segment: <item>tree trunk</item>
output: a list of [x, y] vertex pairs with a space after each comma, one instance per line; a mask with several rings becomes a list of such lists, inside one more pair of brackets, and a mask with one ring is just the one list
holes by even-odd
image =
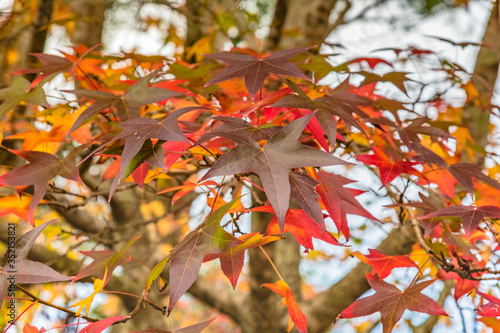
[[73, 11], [78, 17], [75, 29], [71, 37], [72, 41], [76, 44], [80, 43], [86, 46], [91, 47], [102, 42], [102, 36], [104, 28], [104, 24], [106, 11], [109, 5], [109, 1], [105, 0], [87, 0], [83, 1], [79, 0], [71, 0], [70, 5]]
[[[500, 35], [499, 6], [498, 1], [495, 1], [485, 31], [478, 54], [472, 80], [477, 90], [479, 96], [463, 108], [462, 117], [462, 125], [466, 126], [471, 134], [475, 144], [483, 148], [488, 144], [488, 138], [490, 122], [490, 112], [491, 99], [497, 79], [498, 75], [500, 59]], [[482, 164], [483, 158], [479, 158], [479, 163]]]
[[[40, 0], [36, 7], [37, 11], [33, 14], [31, 10], [33, 0], [31, 1], [14, 1], [13, 7], [9, 18], [0, 28], [0, 48], [3, 52], [0, 52], [0, 87], [8, 84], [8, 78], [7, 74], [27, 67], [30, 53], [39, 53], [43, 52], [48, 29], [48, 24], [52, 16], [53, 0]], [[34, 75], [28, 79], [33, 79]]]

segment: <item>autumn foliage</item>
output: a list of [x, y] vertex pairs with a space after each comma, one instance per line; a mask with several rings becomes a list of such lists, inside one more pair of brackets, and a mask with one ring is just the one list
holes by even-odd
[[[6, 255], [1, 263], [0, 292], [5, 306], [10, 274], [14, 275], [22, 305], [35, 301], [24, 284], [61, 283], [94, 280], [94, 293], [67, 306], [87, 332], [99, 332], [108, 326], [125, 324], [135, 313], [99, 318], [90, 315], [97, 294], [105, 291], [112, 276], [126, 274], [130, 260], [135, 259], [134, 248], [142, 235], [129, 236], [120, 248], [88, 250], [77, 245], [80, 257], [92, 258], [75, 276], [67, 276], [43, 263], [27, 259], [30, 249], [43, 232], [65, 221], [61, 218], [54, 222], [46, 207], [70, 210], [88, 209], [92, 205], [108, 206], [115, 196], [138, 186], [144, 191], [144, 203], [162, 200], [175, 208], [195, 197], [202, 198], [204, 217], [194, 225], [185, 223], [181, 239], [157, 260], [141, 282], [145, 287], [138, 299], [167, 316], [176, 311], [176, 304], [195, 282], [203, 264], [217, 259], [230, 287], [239, 289], [246, 251], [266, 251], [264, 245], [294, 237], [306, 254], [318, 245], [343, 248], [348, 254], [353, 241], [351, 216], [373, 224], [410, 225], [414, 244], [412, 254], [389, 255], [370, 248], [369, 253], [351, 252], [355, 258], [373, 267], [366, 277], [375, 294], [357, 300], [342, 312], [337, 321], [380, 312], [384, 332], [391, 332], [406, 310], [447, 317], [442, 305], [421, 292], [440, 278], [455, 281], [455, 299], [476, 292], [477, 316], [497, 317], [500, 301], [479, 284], [480, 280], [500, 274], [495, 267], [499, 249], [497, 235], [500, 210], [496, 205], [500, 188], [497, 166], [485, 170], [482, 162], [493, 155], [474, 148], [467, 131], [453, 116], [454, 109], [440, 93], [409, 101], [410, 90], [421, 88], [406, 73], [394, 71], [390, 62], [377, 58], [358, 58], [334, 67], [313, 47], [296, 48], [265, 54], [239, 49], [204, 56], [199, 63], [187, 63], [179, 59], [139, 56], [135, 54], [112, 56], [81, 46], [61, 55], [36, 54], [40, 65], [10, 74], [10, 86], [0, 90], [3, 137], [2, 154], [9, 154], [9, 163], [1, 168], [0, 216], [16, 214], [19, 228], [29, 221], [31, 229], [18, 236], [13, 259]], [[289, 314], [289, 330], [294, 326], [302, 333], [308, 331], [307, 316], [278, 269], [275, 278], [262, 285], [280, 296]], [[459, 73], [444, 63], [440, 70], [454, 88], [467, 93], [467, 103], [481, 103]], [[356, 197], [374, 192], [392, 200], [392, 204], [373, 210]], [[406, 269], [414, 275], [404, 291], [395, 286], [391, 274], [394, 269]], [[73, 86], [47, 92], [41, 87], [61, 73]], [[250, 231], [250, 214], [270, 217], [266, 230]], [[83, 243], [109, 245], [113, 240], [110, 233], [83, 239]], [[152, 289], [169, 292], [168, 304], [157, 304], [149, 298]], [[212, 322], [208, 321], [175, 332], [200, 332]], [[80, 235], [68, 232], [66, 241], [76, 245]], [[383, 95], [377, 88], [390, 82], [390, 94]], [[173, 217], [165, 222], [170, 229], [180, 227]], [[39, 332], [43, 330], [27, 324], [24, 331]], [[329, 80], [329, 73], [336, 73], [343, 79]], [[22, 74], [37, 74], [31, 83]], [[486, 113], [492, 106], [482, 105]], [[11, 264], [16, 273], [8, 273]]]

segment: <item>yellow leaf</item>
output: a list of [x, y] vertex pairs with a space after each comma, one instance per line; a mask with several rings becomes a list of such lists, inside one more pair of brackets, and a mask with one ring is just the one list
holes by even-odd
[[78, 302], [71, 306], [69, 307], [74, 307], [78, 306], [79, 308], [75, 315], [75, 316], [79, 316], [84, 308], [86, 308], [86, 316], [88, 316], [91, 304], [92, 303], [95, 296], [96, 295], [100, 292], [101, 292], [104, 286], [104, 281], [106, 280], [107, 274], [107, 268], [106, 266], [104, 277], [101, 281], [101, 279], [95, 279], [94, 282], [94, 292], [86, 298]]
[[467, 153], [470, 161], [474, 161], [474, 153], [472, 149], [470, 149], [468, 143], [474, 143], [474, 141], [470, 133], [468, 128], [464, 127], [458, 127], [454, 133], [452, 133], [455, 138], [457, 142], [456, 152], [460, 152], [464, 149]]
[[474, 102], [478, 107], [480, 104], [478, 99], [479, 95], [479, 94], [476, 88], [472, 82], [465, 83], [467, 84], [462, 85], [462, 90], [463, 88], [467, 95], [467, 102], [474, 101]]
[[429, 254], [427, 254], [425, 250], [418, 246], [413, 250], [409, 256], [411, 260], [413, 260], [419, 267], [422, 273], [423, 272], [427, 269], [430, 269], [430, 275], [432, 276], [436, 276], [438, 271], [438, 267], [434, 264], [432, 260], [430, 260]]
[[204, 54], [208, 54], [212, 53], [213, 35], [209, 35], [198, 40], [194, 43], [194, 45], [189, 48], [186, 53], [186, 57], [187, 59], [192, 58], [194, 54], [197, 63], [201, 62], [203, 58], [202, 55]]

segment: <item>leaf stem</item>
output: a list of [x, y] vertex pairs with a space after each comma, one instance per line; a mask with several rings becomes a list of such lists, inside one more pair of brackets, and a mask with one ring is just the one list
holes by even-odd
[[283, 282], [284, 280], [283, 278], [276, 267], [266, 252], [262, 247], [263, 246], [259, 246], [259, 247], [262, 251], [268, 260], [279, 277]]
[[210, 215], [212, 214], [216, 203], [216, 201], [219, 196], [219, 194], [222, 188], [222, 186], [224, 182], [226, 176], [223, 176], [222, 181], [221, 179], [221, 184], [218, 189], [215, 196], [214, 201], [212, 205], [211, 210], [209, 214]]
[[148, 303], [156, 309], [162, 311], [163, 314], [166, 311], [165, 308], [146, 298], [132, 294], [124, 292], [116, 291], [102, 291], [102, 293], [119, 294], [126, 295], [128, 296], [137, 298], [144, 301]]
[[[262, 106], [259, 106], [257, 110], [257, 121], [256, 126], [259, 126], [260, 122], [260, 115]], [[262, 99], [262, 86], [259, 90], [259, 103]]]
[[99, 89], [87, 74], [80, 66], [78, 63], [76, 67], [83, 73], [83, 74], [90, 85], [97, 91], [99, 91]]
[[33, 302], [24, 309], [14, 320], [4, 331], [4, 333], [8, 331], [10, 327], [14, 325], [21, 316], [29, 309], [37, 303], [38, 302]]
[[265, 190], [261, 187], [258, 185], [254, 183], [250, 180], [245, 178], [241, 178], [241, 180], [248, 182], [262, 191], [265, 192]]
[[[211, 156], [216, 157], [216, 155], [210, 151], [210, 150], [205, 147], [201, 145], [197, 145], [209, 153]], [[188, 137], [187, 136], [188, 140], [189, 140], [194, 143], [196, 143], [196, 141]]]
[[150, 269], [150, 270], [153, 268], [151, 267], [147, 264], [140, 260], [132, 256], [131, 255], [131, 259], [137, 262]]
[[58, 306], [47, 301], [45, 301], [41, 299], [33, 294], [28, 290], [18, 284], [15, 284], [17, 288], [23, 292], [25, 294], [31, 297], [33, 302], [37, 302], [51, 307], [61, 311], [67, 313], [76, 317], [80, 317], [86, 320], [91, 322], [95, 322], [99, 320], [94, 318], [93, 318], [82, 315], [76, 316], [76, 312], [70, 310], [63, 307]]

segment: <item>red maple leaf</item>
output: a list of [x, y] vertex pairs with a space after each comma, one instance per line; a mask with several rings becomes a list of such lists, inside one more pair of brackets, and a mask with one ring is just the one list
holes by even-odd
[[302, 78], [306, 80], [310, 80], [297, 66], [288, 61], [289, 59], [309, 49], [308, 47], [301, 47], [278, 51], [267, 57], [262, 59], [245, 54], [229, 53], [220, 53], [204, 55], [205, 57], [220, 60], [230, 64], [225, 68], [211, 78], [205, 85], [205, 86], [230, 79], [242, 76], [245, 80], [245, 84], [249, 93], [252, 98], [256, 95], [266, 79], [270, 74], [283, 75]]
[[[232, 175], [240, 173], [254, 172], [259, 176], [267, 196], [276, 213], [281, 228], [283, 228], [286, 212], [289, 206], [290, 192], [290, 185], [288, 177], [288, 169], [293, 168], [312, 166], [324, 166], [349, 163], [318, 149], [297, 143], [302, 131], [315, 113], [311, 113], [290, 123], [267, 141], [263, 148], [258, 142], [231, 134], [230, 138], [236, 141], [240, 144], [223, 155], [222, 155], [200, 180], [201, 181], [217, 176]], [[224, 136], [224, 132], [218, 135]]]
[[308, 96], [298, 87], [289, 83], [290, 87], [294, 90], [295, 94], [287, 96], [271, 106], [278, 107], [297, 108], [308, 109], [316, 112], [315, 116], [324, 132], [327, 136], [333, 148], [337, 137], [337, 124], [335, 116], [339, 117], [348, 125], [356, 128], [363, 132], [365, 132], [357, 120], [353, 116], [353, 112], [364, 118], [369, 116], [358, 107], [370, 105], [371, 101], [365, 97], [349, 92], [348, 80], [346, 80], [326, 95], [318, 98], [312, 99]]
[[207, 326], [213, 322], [216, 318], [213, 318], [213, 319], [203, 322], [185, 327], [183, 328], [177, 329], [173, 331], [150, 328], [150, 329], [131, 332], [134, 333], [201, 333]]
[[321, 171], [317, 173], [320, 184], [316, 189], [325, 207], [336, 226], [338, 231], [342, 233], [347, 240], [349, 240], [349, 229], [346, 214], [352, 214], [362, 216], [373, 220], [377, 220], [356, 200], [355, 196], [363, 193], [363, 191], [347, 188], [343, 186], [355, 182], [345, 177]]
[[[293, 234], [299, 244], [306, 248], [306, 252], [310, 249], [314, 249], [312, 238], [320, 239], [333, 245], [340, 245], [340, 244], [331, 233], [319, 227], [303, 210], [297, 209], [288, 210], [285, 220], [284, 232], [289, 232]], [[282, 233], [282, 230], [279, 225], [276, 215], [270, 221], [265, 232], [266, 235], [278, 235]], [[252, 209], [252, 211], [274, 213], [272, 206], [262, 206]]]
[[415, 311], [425, 313], [432, 315], [440, 315], [447, 316], [446, 312], [432, 299], [420, 292], [437, 280], [432, 280], [424, 281], [409, 287], [403, 292], [393, 285], [387, 283], [376, 276], [366, 273], [367, 280], [371, 287], [375, 290], [376, 294], [357, 300], [340, 314], [339, 318], [352, 318], [370, 315], [375, 312], [380, 312], [384, 333], [389, 333], [401, 318], [405, 310]]
[[464, 279], [460, 277], [457, 273], [453, 272], [447, 272], [443, 270], [438, 271], [438, 276], [443, 279], [455, 280], [454, 287], [454, 295], [455, 300], [457, 300], [464, 295], [470, 292], [479, 288], [479, 281], [475, 280]]
[[500, 315], [500, 299], [482, 292], [476, 291], [476, 293], [484, 298], [489, 301], [489, 302], [480, 306], [475, 309], [477, 315], [484, 317], [499, 317]]
[[170, 313], [181, 296], [186, 292], [196, 279], [204, 258], [208, 254], [215, 254], [222, 253], [229, 249], [243, 242], [227, 232], [221, 227], [220, 222], [223, 217], [227, 212], [240, 198], [238, 197], [212, 213], [208, 218], [206, 222], [202, 223], [199, 227], [188, 234], [170, 253], [170, 266], [169, 270], [170, 296], [168, 309], [168, 313]]
[[75, 181], [81, 182], [77, 165], [76, 159], [79, 153], [86, 147], [82, 145], [74, 149], [62, 160], [48, 153], [35, 151], [10, 151], [27, 160], [30, 163], [14, 169], [0, 177], [0, 185], [23, 186], [34, 185], [34, 193], [29, 208], [29, 219], [34, 227], [33, 216], [34, 211], [47, 191], [49, 181], [58, 175], [64, 178]]
[[140, 236], [128, 242], [122, 249], [118, 250], [85, 251], [79, 251], [83, 254], [92, 258], [93, 262], [80, 271], [74, 279], [76, 281], [93, 274], [97, 274], [101, 280], [105, 277], [104, 286], [108, 282], [115, 268], [128, 262], [131, 260], [131, 256], [129, 252], [129, 249], [135, 241], [141, 237]]
[[70, 133], [75, 130], [92, 117], [110, 108], [115, 108], [118, 114], [118, 118], [122, 121], [138, 118], [140, 117], [140, 110], [141, 106], [162, 101], [183, 94], [178, 92], [156, 87], [147, 87], [151, 80], [157, 75], [157, 70], [144, 77], [139, 80], [122, 95], [116, 95], [109, 92], [83, 89], [79, 89], [64, 91], [76, 95], [94, 100], [93, 104], [83, 111], [73, 125], [69, 132]]
[[402, 174], [418, 175], [420, 177], [425, 178], [425, 176], [419, 171], [412, 166], [420, 164], [422, 162], [400, 161], [393, 162], [388, 156], [383, 153], [383, 151], [373, 146], [374, 155], [365, 154], [361, 155], [357, 155], [356, 158], [360, 161], [367, 164], [373, 165], [378, 167], [382, 184], [384, 186], [389, 183], [398, 176]]
[[[120, 182], [124, 176], [126, 177], [146, 160], [151, 164], [157, 167], [165, 168], [164, 157], [163, 142], [168, 141], [189, 142], [178, 125], [177, 119], [184, 114], [202, 108], [200, 107], [186, 107], [174, 111], [160, 122], [154, 119], [148, 118], [140, 118], [127, 120], [118, 125], [124, 130], [111, 140], [101, 145], [86, 157], [84, 161], [91, 156], [102, 149], [107, 145], [119, 140], [124, 140], [125, 144], [121, 155], [120, 168], [118, 173], [115, 177], [110, 189], [110, 200]], [[144, 158], [138, 161], [134, 167], [129, 166], [130, 163], [142, 149], [144, 153]], [[150, 143], [149, 139], [157, 139], [162, 140], [159, 145]]]
[[257, 232], [252, 233], [244, 234], [238, 238], [243, 242], [236, 245], [219, 254], [210, 254], [206, 255], [203, 261], [205, 262], [219, 258], [221, 264], [221, 268], [224, 274], [230, 281], [233, 288], [235, 288], [243, 267], [245, 254], [246, 250], [256, 247], [261, 246], [282, 238], [274, 236], [264, 236]]
[[[298, 305], [289, 286], [282, 280], [278, 280], [277, 282], [270, 284], [263, 284], [262, 286], [266, 287], [276, 293], [280, 296], [284, 298], [291, 321], [295, 324], [300, 333], [307, 333], [307, 323], [305, 315], [303, 314]], [[288, 330], [289, 332], [291, 328], [289, 324]]]
[[401, 255], [393, 256], [389, 256], [377, 250], [373, 249], [369, 249], [369, 255], [364, 255], [357, 251], [351, 254], [363, 262], [372, 266], [373, 266], [372, 274], [375, 273], [382, 279], [386, 277], [391, 273], [394, 268], [405, 267], [413, 267], [418, 268], [418, 265], [412, 260], [406, 256]]
[[500, 208], [495, 206], [483, 206], [479, 207], [458, 205], [458, 206], [447, 207], [440, 209], [437, 211], [420, 217], [420, 219], [425, 219], [439, 217], [460, 217], [462, 221], [462, 224], [468, 241], [474, 231], [485, 217], [500, 218]]
[[[64, 276], [45, 264], [33, 261], [27, 259], [28, 254], [35, 241], [47, 226], [54, 222], [54, 220], [42, 224], [27, 232], [17, 239], [14, 246], [8, 251], [6, 251], [3, 257], [0, 261], [0, 309], [2, 306], [3, 300], [8, 291], [11, 280], [13, 276], [16, 283], [41, 283], [63, 281], [67, 281], [72, 279], [72, 277]], [[12, 259], [12, 253], [15, 253], [15, 260]], [[9, 242], [9, 247], [12, 245]]]

